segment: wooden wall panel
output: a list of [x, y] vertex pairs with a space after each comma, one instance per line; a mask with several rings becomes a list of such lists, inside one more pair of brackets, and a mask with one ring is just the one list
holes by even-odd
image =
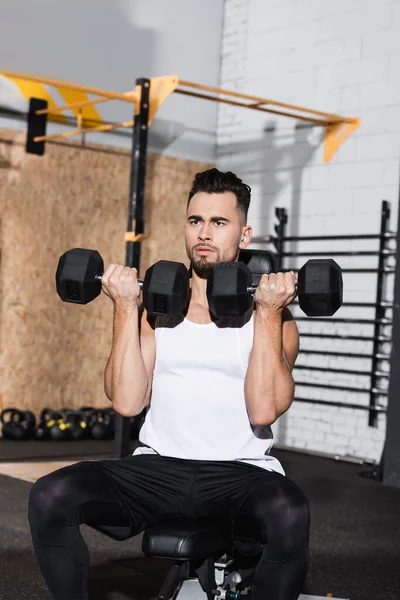
[[[1, 209], [0, 250], [0, 292], [1, 372], [0, 409], [12, 406], [33, 410], [37, 415], [44, 406], [77, 408], [82, 405], [105, 406], [108, 402], [103, 390], [104, 370], [111, 346], [112, 324], [112, 303], [104, 294], [86, 306], [63, 303], [56, 294], [55, 273], [59, 256], [72, 247], [96, 248], [104, 258], [105, 267], [112, 262], [123, 264], [125, 259], [124, 231], [126, 227], [129, 186], [130, 152], [103, 146], [80, 146], [73, 143], [63, 144], [47, 143], [45, 157], [24, 154], [24, 133], [0, 130], [0, 205]], [[183, 227], [187, 196], [194, 174], [211, 165], [165, 156], [148, 155], [145, 212], [146, 231], [152, 236], [143, 243], [140, 278], [149, 265], [160, 259], [187, 261], [184, 244]]]

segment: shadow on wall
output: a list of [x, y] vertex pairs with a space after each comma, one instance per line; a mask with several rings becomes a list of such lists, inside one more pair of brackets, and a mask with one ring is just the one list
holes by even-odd
[[[135, 26], [135, 4], [118, 1], [100, 0], [70, 0], [67, 6], [45, 0], [39, 3], [23, 0], [18, 5], [11, 0], [4, 0], [2, 8], [9, 24], [0, 37], [0, 54], [8, 57], [4, 68], [46, 77], [50, 77], [119, 92], [134, 88], [136, 78], [154, 76], [157, 47], [158, 33], [152, 29]], [[149, 142], [154, 151], [163, 150], [182, 132], [177, 125], [163, 121], [158, 123], [150, 135]], [[99, 106], [98, 110], [105, 121], [123, 121], [132, 119], [133, 106], [127, 103], [111, 101]], [[127, 136], [126, 142], [119, 140], [116, 133], [86, 135], [86, 141], [95, 143], [131, 147], [131, 133], [123, 131]], [[27, 105], [18, 103], [18, 97], [7, 95], [4, 87], [0, 92], [0, 106], [27, 110]], [[51, 93], [57, 103], [65, 103], [52, 87]], [[24, 39], [24, 44], [19, 43], [14, 33], [17, 29], [19, 33], [19, 40]], [[25, 18], [21, 21], [21, 3]], [[8, 127], [6, 120], [2, 126]]]
[[[157, 34], [149, 29], [135, 27], [135, 4], [117, 1], [111, 3], [107, 0], [70, 0], [67, 5], [44, 0], [39, 3], [26, 0], [16, 3], [11, 0], [3, 0], [2, 10], [7, 19], [9, 26], [3, 29], [0, 41], [0, 53], [8, 58], [6, 68], [75, 82], [119, 91], [134, 85], [135, 78], [152, 73], [154, 60], [157, 53]], [[126, 64], [132, 64], [131, 68], [127, 69]], [[21, 20], [21, 11], [25, 16]], [[15, 36], [16, 29], [20, 35]]]
[[[263, 129], [263, 136], [259, 139], [221, 145], [218, 149], [218, 160], [221, 168], [235, 172], [257, 190], [261, 203], [260, 209], [257, 214], [257, 219], [263, 223], [267, 221], [277, 223], [274, 213], [275, 207], [283, 207], [287, 208], [288, 218], [287, 235], [298, 236], [300, 231], [300, 221], [299, 217], [302, 213], [302, 189], [305, 170], [312, 160], [314, 154], [319, 148], [324, 133], [319, 134], [316, 143], [311, 139], [317, 130], [312, 126], [300, 124], [296, 124], [294, 132], [285, 132], [279, 133], [275, 122], [269, 121]], [[288, 438], [288, 417], [290, 411], [280, 417], [277, 423], [276, 440], [279, 444], [290, 445]], [[285, 251], [295, 252], [299, 245], [294, 242], [286, 246]], [[256, 244], [252, 247], [274, 250], [271, 245]], [[294, 267], [283, 259], [283, 269]], [[271, 235], [275, 233], [271, 227], [271, 231], [263, 231], [261, 235]]]

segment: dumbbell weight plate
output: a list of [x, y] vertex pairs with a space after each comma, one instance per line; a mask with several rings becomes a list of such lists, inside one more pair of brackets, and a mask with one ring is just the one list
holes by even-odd
[[186, 267], [183, 263], [160, 260], [149, 268], [146, 272], [143, 284], [143, 302], [148, 314], [164, 316], [165, 315], [172, 316], [181, 314], [187, 304], [189, 297], [189, 273]]
[[66, 252], [60, 257], [56, 273], [56, 284], [57, 292], [61, 299], [66, 302], [81, 304], [87, 304], [96, 298], [101, 292], [101, 280], [98, 276], [104, 274], [104, 263], [100, 254], [95, 250], [91, 250], [79, 248], [75, 248]]
[[331, 316], [336, 313], [342, 304], [343, 296], [343, 287], [342, 272], [340, 266], [332, 259], [311, 259], [301, 268], [298, 274], [298, 294], [300, 307], [307, 316]]
[[225, 317], [233, 317], [243, 315], [249, 310], [253, 303], [253, 299], [248, 290], [252, 283], [252, 274], [249, 268], [242, 262], [221, 262], [216, 264], [212, 271], [208, 274], [207, 285], [207, 295], [210, 311], [216, 318]]

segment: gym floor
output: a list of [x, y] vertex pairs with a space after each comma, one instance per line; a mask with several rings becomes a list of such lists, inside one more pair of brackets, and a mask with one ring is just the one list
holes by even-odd
[[[335, 597], [357, 600], [399, 600], [400, 593], [400, 490], [386, 487], [374, 480], [360, 477], [359, 472], [367, 469], [357, 465], [275, 449], [274, 454], [282, 461], [287, 475], [297, 483], [306, 494], [310, 502], [312, 518], [310, 545], [311, 560], [305, 593], [319, 595], [331, 594]], [[51, 600], [33, 556], [27, 520], [27, 496], [35, 478], [68, 462], [83, 458], [82, 454], [71, 458], [71, 444], [56, 443], [56, 451], [47, 453], [52, 462], [25, 462], [21, 454], [35, 458], [28, 450], [27, 442], [17, 446], [22, 458], [15, 457], [16, 446], [14, 442], [12, 461], [7, 451], [1, 452], [0, 473], [8, 473], [0, 475], [0, 600]], [[156, 598], [171, 561], [145, 558], [141, 551], [141, 535], [124, 542], [116, 542], [83, 525], [82, 530], [91, 554], [90, 597], [99, 600], [149, 600]], [[99, 442], [89, 448], [85, 458], [111, 457], [112, 443]], [[0, 450], [6, 449], [2, 443]]]

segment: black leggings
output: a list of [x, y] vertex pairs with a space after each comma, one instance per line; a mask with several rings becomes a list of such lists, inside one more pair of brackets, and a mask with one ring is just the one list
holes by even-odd
[[152, 524], [168, 516], [199, 518], [208, 514], [231, 518], [243, 537], [253, 540], [261, 553], [255, 572], [253, 587], [253, 600], [297, 600], [305, 580], [308, 567], [308, 540], [310, 517], [307, 499], [295, 483], [281, 474], [248, 464], [231, 461], [197, 461], [150, 455], [139, 455], [125, 458], [96, 461], [85, 461], [60, 469], [38, 480], [31, 489], [29, 500], [29, 520], [34, 548], [37, 560], [47, 585], [55, 600], [88, 600], [87, 586], [90, 560], [88, 549], [78, 527], [83, 523], [115, 539], [124, 540], [137, 534]]

